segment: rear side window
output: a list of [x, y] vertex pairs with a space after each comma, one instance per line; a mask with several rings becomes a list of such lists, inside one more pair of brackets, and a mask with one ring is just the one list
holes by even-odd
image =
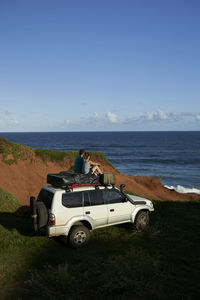
[[125, 201], [125, 196], [124, 196], [118, 191], [114, 189], [106, 189], [103, 191], [105, 200], [108, 204], [116, 203], [120, 203]]
[[64, 194], [62, 196], [62, 205], [69, 208], [80, 207], [82, 207], [82, 192], [74, 192], [76, 193], [72, 193]]
[[42, 202], [43, 202], [48, 209], [51, 209], [51, 206], [54, 194], [51, 192], [44, 189], [42, 189], [39, 194], [37, 200], [37, 201]]
[[85, 206], [92, 205], [92, 206], [96, 205], [100, 205], [104, 204], [104, 202], [103, 195], [101, 190], [95, 190], [93, 191], [89, 191], [84, 193], [86, 194], [87, 192], [87, 196], [85, 195], [84, 194]]

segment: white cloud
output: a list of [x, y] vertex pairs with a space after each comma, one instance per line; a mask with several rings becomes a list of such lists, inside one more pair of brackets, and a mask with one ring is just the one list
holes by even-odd
[[176, 114], [174, 113], [167, 113], [159, 109], [158, 110], [152, 113], [153, 112], [146, 112], [145, 115], [140, 116], [138, 119], [144, 121], [155, 121], [153, 122], [160, 121], [175, 121], [176, 119]]
[[116, 123], [118, 122], [118, 118], [116, 114], [111, 112], [107, 112], [104, 116], [102, 116], [97, 112], [95, 112], [91, 115], [93, 116], [86, 117], [82, 117], [81, 120], [81, 124], [100, 124], [100, 125], [108, 123]]
[[1, 130], [9, 128], [15, 127], [15, 126], [20, 124], [19, 120], [13, 118], [1, 117], [0, 122], [0, 128]]
[[200, 121], [200, 113], [196, 115], [196, 120], [199, 121]]
[[94, 112], [93, 115], [94, 120], [100, 120], [101, 119], [100, 115], [96, 112]]
[[118, 121], [117, 115], [111, 112], [109, 112], [106, 114], [106, 118], [109, 122], [113, 123], [117, 123]]
[[152, 113], [148, 112], [146, 112], [145, 116], [146, 114], [146, 119], [150, 121], [154, 120], [152, 119], [154, 118]]
[[173, 112], [168, 112], [170, 113], [165, 112], [162, 110], [158, 109], [157, 111], [153, 112], [147, 112], [142, 115], [136, 117], [128, 118], [123, 121], [124, 124], [139, 124], [152, 123], [157, 124], [161, 123], [165, 124], [178, 122], [186, 123], [190, 122], [200, 121], [200, 113], [184, 112], [177, 113]]
[[156, 117], [160, 120], [165, 120], [170, 119], [170, 116], [161, 110], [158, 110], [155, 114]]
[[74, 119], [70, 116], [66, 119], [57, 117], [53, 119], [50, 115], [39, 114], [27, 117], [27, 115], [15, 115], [14, 113], [6, 112], [0, 112], [0, 131], [22, 131], [26, 130], [31, 131], [35, 131], [74, 130], [107, 130], [111, 128], [115, 130], [155, 130], [160, 129], [166, 130], [176, 128], [193, 128], [199, 126], [200, 118], [200, 112], [181, 112], [177, 113], [173, 112], [166, 112], [160, 109], [153, 112], [148, 111], [143, 114], [133, 116], [129, 118], [119, 118], [116, 112], [112, 111], [105, 112], [104, 114], [94, 111], [90, 116], [86, 116]]

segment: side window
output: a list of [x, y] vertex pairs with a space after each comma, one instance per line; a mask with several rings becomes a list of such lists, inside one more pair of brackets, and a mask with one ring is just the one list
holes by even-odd
[[105, 189], [104, 192], [103, 190], [104, 196], [106, 203], [110, 204], [115, 203], [120, 203], [125, 201], [125, 196], [123, 195], [118, 191], [114, 189]]
[[89, 201], [90, 199], [90, 204], [94, 206], [95, 205], [100, 205], [105, 204], [104, 202], [103, 195], [101, 190], [96, 190], [92, 191], [88, 191]]
[[62, 195], [62, 205], [69, 208], [80, 207], [82, 207], [82, 193], [80, 192], [76, 192], [74, 193], [67, 193]]
[[51, 209], [52, 200], [54, 195], [53, 193], [44, 189], [42, 189], [39, 194], [37, 200], [38, 201], [43, 202], [48, 209]]
[[89, 197], [88, 191], [84, 191], [86, 192], [83, 192], [84, 198], [84, 206], [90, 206], [91, 205]]

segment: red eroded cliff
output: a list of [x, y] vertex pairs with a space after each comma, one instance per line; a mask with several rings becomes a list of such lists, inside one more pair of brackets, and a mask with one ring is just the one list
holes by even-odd
[[[42, 186], [46, 184], [46, 177], [48, 173], [58, 173], [62, 171], [70, 169], [73, 165], [74, 161], [73, 157], [65, 157], [61, 162], [53, 162], [49, 159], [44, 162], [41, 157], [37, 156], [31, 151], [25, 158], [16, 160], [18, 162], [9, 165], [4, 162], [3, 163], [2, 154], [0, 156], [0, 187], [13, 195], [24, 205], [29, 205], [29, 199], [31, 195], [37, 196]], [[101, 164], [101, 168], [104, 173], [111, 173], [115, 174], [116, 182], [116, 186], [119, 187], [122, 183], [126, 184], [125, 190], [146, 198], [155, 200], [174, 201], [189, 201], [199, 199], [200, 195], [192, 193], [184, 194], [177, 193], [176, 191], [165, 188], [162, 184], [160, 178], [156, 177], [140, 176], [132, 176], [121, 174], [108, 164], [99, 160]], [[94, 155], [91, 159], [98, 161], [99, 158]]]

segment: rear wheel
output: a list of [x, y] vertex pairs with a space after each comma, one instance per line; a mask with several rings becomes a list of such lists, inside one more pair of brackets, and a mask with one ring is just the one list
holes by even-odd
[[86, 245], [88, 242], [90, 238], [90, 232], [87, 227], [86, 227], [82, 225], [75, 225], [77, 226], [73, 226], [69, 234], [69, 243], [71, 247], [76, 248], [80, 248]]
[[149, 212], [147, 211], [140, 211], [137, 215], [136, 217], [135, 226], [138, 231], [143, 230], [147, 228], [149, 224]]

